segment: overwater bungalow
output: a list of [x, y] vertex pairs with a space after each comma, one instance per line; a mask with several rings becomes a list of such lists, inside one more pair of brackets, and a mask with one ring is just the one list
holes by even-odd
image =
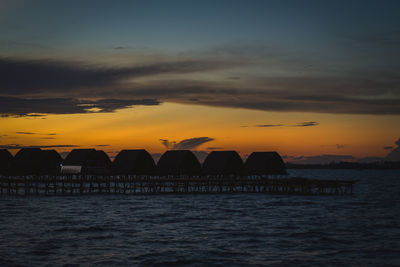
[[62, 162], [62, 158], [58, 152], [54, 150], [41, 150], [42, 156], [41, 173], [44, 174], [50, 174], [54, 175], [59, 173], [60, 171], [60, 166]]
[[67, 156], [63, 162], [61, 168], [61, 174], [105, 174], [110, 172], [111, 162], [108, 156], [105, 152], [101, 150], [89, 149], [73, 149]]
[[141, 175], [147, 175], [154, 174], [156, 170], [156, 166], [152, 157], [146, 150], [142, 149], [136, 150], [121, 150], [114, 160], [112, 164], [112, 174], [121, 174], [128, 175], [126, 174]]
[[13, 160], [13, 156], [12, 155], [8, 150], [4, 149], [0, 149], [0, 175], [5, 175], [9, 173], [10, 172]]
[[245, 173], [248, 175], [287, 175], [285, 164], [280, 155], [276, 152], [253, 152], [247, 159], [244, 165]]
[[164, 176], [171, 175], [199, 175], [201, 172], [201, 166], [199, 161], [195, 155], [191, 151], [187, 150], [169, 150], [164, 153], [159, 160], [157, 166], [159, 174]]
[[13, 164], [13, 168], [12, 173], [18, 175], [25, 175], [38, 174], [40, 173], [42, 161], [41, 160], [42, 155], [41, 150], [40, 148], [24, 148], [20, 150], [19, 150], [15, 156], [14, 159]]
[[19, 150], [15, 156], [13, 162], [13, 166], [12, 173], [18, 175], [57, 174], [59, 171], [59, 167], [62, 160], [61, 156], [54, 150], [42, 150], [39, 148], [24, 148]]
[[236, 175], [240, 174], [243, 170], [243, 162], [239, 154], [235, 151], [213, 151], [208, 155], [203, 164], [202, 171], [203, 175]]

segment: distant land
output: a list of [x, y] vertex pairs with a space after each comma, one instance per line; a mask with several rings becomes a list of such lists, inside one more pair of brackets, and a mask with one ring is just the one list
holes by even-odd
[[386, 161], [382, 162], [373, 162], [369, 163], [351, 162], [334, 162], [327, 164], [307, 164], [289, 163], [291, 162], [286, 163], [286, 167], [289, 169], [361, 169], [380, 169], [378, 170], [387, 169], [400, 169], [400, 161]]

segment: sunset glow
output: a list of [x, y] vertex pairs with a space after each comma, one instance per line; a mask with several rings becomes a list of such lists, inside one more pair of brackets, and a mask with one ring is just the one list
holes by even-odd
[[[325, 4], [313, 1], [312, 8], [306, 8], [298, 2], [254, 1], [250, 5], [243, 1], [223, 1], [192, 4], [180, 1], [154, 2], [120, 1], [118, 5], [110, 6], [103, 1], [54, 2], [50, 1], [0, 1], [0, 74], [0, 146], [15, 154], [19, 148], [35, 146], [55, 149], [59, 152], [67, 152], [74, 148], [95, 148], [104, 150], [112, 157], [122, 149], [143, 148], [154, 154], [163, 153], [167, 148], [166, 143], [204, 137], [188, 149], [197, 151], [236, 150], [244, 157], [254, 151], [278, 151], [288, 162], [304, 156], [335, 155], [340, 160], [356, 160], [368, 157], [383, 159], [393, 149], [400, 136], [399, 46], [398, 21], [396, 11], [397, 1], [389, 1], [384, 5], [377, 5], [372, 1], [362, 2], [363, 6], [341, 2]], [[93, 2], [97, 9], [91, 9]]]

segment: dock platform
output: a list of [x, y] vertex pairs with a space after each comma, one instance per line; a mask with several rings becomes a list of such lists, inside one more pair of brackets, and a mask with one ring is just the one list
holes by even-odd
[[170, 176], [165, 177], [142, 175], [54, 175], [42, 175], [40, 176], [30, 175], [28, 176], [0, 176], [0, 195], [19, 195], [23, 196], [34, 195], [46, 195], [51, 196], [95, 194], [129, 194], [133, 195], [156, 194], [197, 194], [248, 193], [271, 194], [304, 195], [352, 195], [355, 181], [325, 180], [302, 178], [298, 177], [286, 178], [268, 178], [260, 176], [233, 176], [228, 177], [216, 176], [186, 176], [182, 177]]

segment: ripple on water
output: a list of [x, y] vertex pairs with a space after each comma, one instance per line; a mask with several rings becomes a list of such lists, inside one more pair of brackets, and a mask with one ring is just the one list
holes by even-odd
[[250, 194], [141, 196], [111, 195], [60, 197], [1, 197], [0, 202], [0, 266], [51, 266], [55, 265], [72, 266], [89, 265], [112, 266], [130, 265], [149, 266], [241, 266], [245, 265], [260, 266], [269, 265], [273, 266], [292, 265], [301, 266], [342, 265], [371, 266], [400, 264], [400, 197], [398, 193], [400, 186], [400, 172], [376, 171], [371, 172], [316, 170], [292, 171], [294, 175], [326, 178], [357, 179], [355, 194], [349, 197], [321, 197]]

